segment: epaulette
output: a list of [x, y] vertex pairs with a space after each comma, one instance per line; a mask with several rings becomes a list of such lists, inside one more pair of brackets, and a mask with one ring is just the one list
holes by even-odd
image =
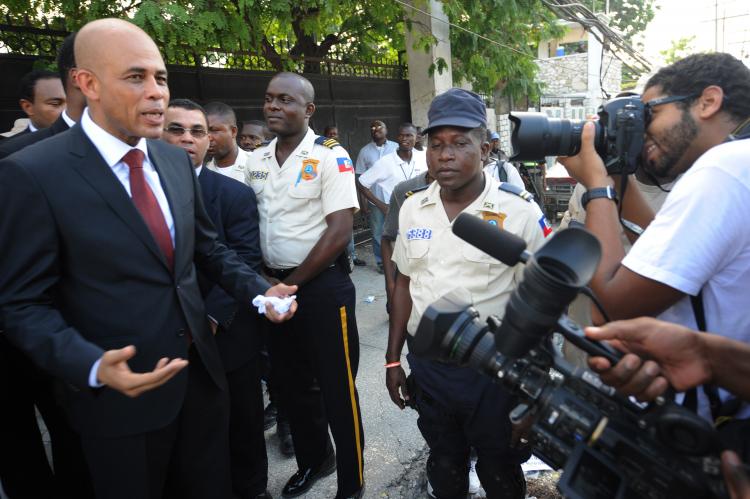
[[534, 202], [534, 196], [527, 191], [517, 186], [507, 182], [501, 182], [498, 189], [518, 196], [528, 202]]
[[337, 146], [340, 146], [339, 142], [335, 139], [331, 138], [328, 138], [324, 136], [318, 136], [315, 140], [315, 144], [322, 145], [331, 149], [332, 149]]
[[429, 184], [407, 191], [405, 194], [405, 199], [408, 198], [414, 194], [421, 191], [426, 190], [429, 186]]

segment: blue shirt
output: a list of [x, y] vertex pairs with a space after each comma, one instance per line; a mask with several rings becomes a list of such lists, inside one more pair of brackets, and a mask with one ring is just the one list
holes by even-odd
[[383, 146], [377, 146], [374, 142], [370, 142], [361, 149], [357, 157], [355, 171], [359, 175], [364, 174], [367, 170], [373, 166], [376, 161], [398, 149], [398, 144], [395, 142], [387, 139]]

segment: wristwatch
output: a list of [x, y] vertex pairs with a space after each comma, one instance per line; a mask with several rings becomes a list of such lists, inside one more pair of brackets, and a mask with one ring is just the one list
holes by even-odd
[[581, 200], [581, 206], [585, 209], [587, 205], [591, 200], [599, 198], [605, 198], [614, 201], [617, 205], [618, 201], [617, 196], [615, 189], [611, 186], [589, 189], [582, 195]]

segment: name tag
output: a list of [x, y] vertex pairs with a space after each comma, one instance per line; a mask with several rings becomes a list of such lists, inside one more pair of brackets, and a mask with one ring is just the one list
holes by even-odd
[[425, 228], [413, 228], [406, 231], [406, 236], [407, 240], [427, 240], [431, 239], [432, 235], [432, 230]]
[[251, 170], [248, 175], [249, 175], [250, 179], [255, 180], [266, 180], [268, 176], [269, 172], [267, 171]]

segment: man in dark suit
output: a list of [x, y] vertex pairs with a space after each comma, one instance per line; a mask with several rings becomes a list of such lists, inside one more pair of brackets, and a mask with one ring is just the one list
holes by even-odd
[[[263, 401], [259, 368], [259, 352], [262, 340], [256, 314], [215, 285], [204, 291], [206, 308], [224, 366], [229, 387], [230, 411], [229, 432], [232, 487], [235, 497], [243, 499], [262, 498], [270, 499], [270, 494], [266, 491], [268, 466], [265, 444], [263, 420]], [[258, 215], [254, 191], [242, 183], [203, 166], [209, 144], [207, 113], [201, 106], [187, 99], [171, 100], [165, 116], [166, 125], [161, 139], [187, 151], [196, 169], [206, 210], [214, 224], [220, 241], [236, 252], [244, 262], [258, 272], [263, 268], [259, 238]]]
[[[0, 480], [11, 499], [18, 497], [34, 497], [83, 499], [93, 496], [88, 470], [81, 448], [79, 436], [73, 431], [61, 406], [56, 400], [54, 378], [33, 364], [27, 356], [8, 342], [0, 333], [0, 405], [3, 409], [0, 413]], [[35, 143], [67, 130], [79, 119], [85, 106], [85, 99], [73, 81], [71, 71], [74, 67], [74, 44], [75, 32], [64, 40], [58, 53], [57, 64], [66, 94], [67, 108], [51, 126], [32, 133], [23, 134], [0, 143], [0, 159]], [[36, 418], [35, 407], [40, 411], [49, 432], [54, 467], [50, 467]], [[0, 316], [0, 331], [4, 328]]]
[[[105, 19], [92, 22], [81, 28], [75, 40], [76, 80], [90, 105], [78, 125], [0, 161], [0, 240], [14, 242], [0, 246], [0, 302], [9, 340], [67, 385], [63, 395], [74, 427], [80, 431], [97, 498], [231, 498], [228, 458], [228, 410], [226, 380], [197, 282], [196, 268], [242, 303], [247, 303], [258, 293], [282, 297], [296, 291], [296, 286], [271, 286], [216, 239], [216, 232], [205, 210], [193, 166], [184, 151], [157, 140], [163, 128], [163, 112], [169, 97], [166, 68], [155, 44], [142, 30], [124, 20]], [[266, 314], [273, 321], [287, 320], [295, 311], [295, 302], [282, 315], [267, 307]]]
[[34, 133], [28, 133], [18, 134], [5, 141], [0, 142], [0, 159], [4, 158], [30, 145], [67, 130], [79, 121], [86, 105], [85, 98], [75, 82], [74, 76], [75, 72], [74, 41], [75, 42], [75, 32], [67, 36], [59, 48], [57, 59], [58, 72], [63, 86], [65, 97], [65, 108], [54, 122], [47, 128], [41, 129]]

